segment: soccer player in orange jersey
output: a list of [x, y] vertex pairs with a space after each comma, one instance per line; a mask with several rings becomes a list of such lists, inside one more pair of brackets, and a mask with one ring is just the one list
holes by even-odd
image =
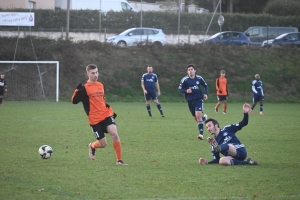
[[222, 70], [220, 72], [220, 77], [216, 79], [216, 87], [218, 102], [215, 107], [215, 112], [218, 113], [218, 109], [221, 104], [223, 103], [223, 114], [226, 114], [227, 106], [228, 89], [227, 86], [227, 79], [225, 77], [225, 72], [226, 71]]
[[128, 165], [122, 161], [122, 148], [121, 144], [114, 119], [116, 116], [111, 107], [105, 102], [104, 96], [104, 85], [98, 81], [98, 67], [93, 64], [89, 64], [86, 68], [88, 78], [87, 82], [83, 86], [80, 82], [73, 94], [72, 99], [72, 103], [75, 104], [82, 102], [85, 111], [88, 117], [88, 120], [94, 134], [96, 141], [89, 144], [89, 155], [92, 160], [95, 160], [95, 153], [97, 148], [105, 148], [107, 144], [105, 133], [109, 133], [112, 138], [113, 147], [115, 151], [116, 157], [116, 165]]

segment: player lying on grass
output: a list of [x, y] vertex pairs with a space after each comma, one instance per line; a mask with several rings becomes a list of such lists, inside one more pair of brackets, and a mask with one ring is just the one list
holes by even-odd
[[[234, 124], [228, 125], [220, 129], [219, 124], [215, 119], [210, 118], [205, 121], [206, 128], [210, 134], [214, 136], [213, 138], [208, 137], [207, 139], [211, 146], [213, 158], [209, 163], [206, 159], [202, 158], [198, 159], [200, 164], [216, 164], [218, 163], [225, 166], [230, 165], [257, 165], [259, 163], [249, 158], [245, 161], [246, 157], [247, 157], [247, 153], [245, 145], [240, 142], [235, 133], [240, 130], [248, 124], [248, 113], [250, 109], [250, 105], [246, 102], [243, 106], [243, 110], [244, 116], [241, 122]], [[220, 158], [220, 152], [224, 156]]]

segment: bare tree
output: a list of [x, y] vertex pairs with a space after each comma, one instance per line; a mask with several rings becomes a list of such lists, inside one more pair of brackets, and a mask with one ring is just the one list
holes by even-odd
[[227, 12], [229, 13], [233, 13], [233, 0], [227, 0]]
[[213, 11], [216, 9], [217, 3], [219, 0], [214, 0], [212, 1], [213, 7]]

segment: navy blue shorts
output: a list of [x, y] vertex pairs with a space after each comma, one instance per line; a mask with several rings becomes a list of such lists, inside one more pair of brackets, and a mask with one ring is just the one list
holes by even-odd
[[144, 95], [146, 100], [149, 101], [150, 99], [154, 100], [158, 99], [156, 92], [156, 90], [147, 90], [147, 94]]
[[190, 111], [193, 116], [195, 116], [195, 112], [198, 111], [202, 111], [203, 113], [203, 100], [201, 99], [195, 99], [193, 100], [189, 100], [188, 102], [188, 106]]
[[113, 118], [111, 117], [107, 117], [106, 119], [102, 121], [97, 124], [93, 125], [90, 125], [92, 128], [93, 133], [97, 140], [99, 140], [105, 137], [104, 133], [108, 133], [107, 130], [107, 126], [112, 125], [110, 124], [115, 124], [116, 126], [116, 124]]
[[247, 157], [247, 152], [245, 147], [240, 147], [240, 145], [245, 146], [242, 144], [231, 144], [234, 145], [236, 148], [237, 154], [236, 156], [232, 156], [233, 155], [228, 154], [228, 156], [231, 156], [236, 159], [239, 160], [244, 161]]
[[264, 96], [259, 95], [254, 93], [253, 96], [253, 102], [265, 101], [264, 100]]

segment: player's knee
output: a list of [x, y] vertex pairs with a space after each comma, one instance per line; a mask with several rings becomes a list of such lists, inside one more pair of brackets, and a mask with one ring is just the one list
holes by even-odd
[[119, 137], [117, 132], [112, 133], [110, 134], [112, 138], [113, 141], [119, 141]]
[[223, 157], [219, 160], [219, 164], [222, 165], [226, 166], [231, 165], [230, 159], [227, 158], [227, 157]]
[[105, 148], [107, 144], [107, 140], [106, 139], [102, 140], [103, 139], [99, 140], [98, 140], [101, 148]]

